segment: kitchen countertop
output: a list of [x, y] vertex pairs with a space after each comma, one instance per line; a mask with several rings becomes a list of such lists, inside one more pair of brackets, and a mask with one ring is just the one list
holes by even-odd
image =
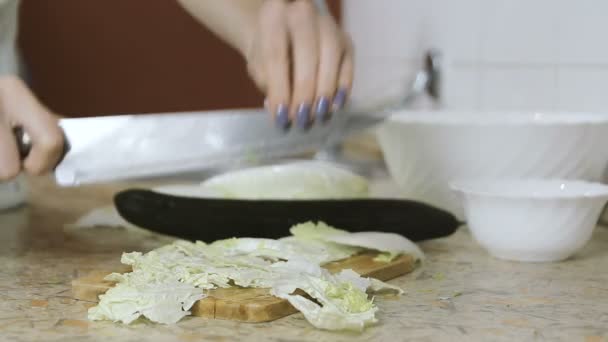
[[[92, 269], [108, 268], [118, 264], [122, 251], [147, 250], [168, 242], [167, 238], [132, 230], [109, 228], [81, 229], [63, 229], [65, 225], [96, 206], [109, 205], [113, 192], [134, 184], [123, 184], [73, 189], [58, 189], [47, 180], [36, 179], [30, 182], [31, 194], [30, 206], [0, 213], [0, 340], [29, 341], [67, 341], [88, 340], [137, 341], [141, 340], [192, 341], [264, 340], [269, 341], [334, 341], [359, 339], [372, 341], [423, 340], [530, 340], [605, 341], [608, 334], [608, 229], [596, 228], [593, 240], [575, 258], [565, 262], [550, 264], [525, 264], [500, 261], [490, 257], [472, 241], [465, 228], [450, 237], [420, 244], [429, 259], [413, 273], [390, 282], [403, 287], [407, 294], [399, 298], [377, 298], [379, 324], [360, 335], [344, 334], [314, 330], [299, 313], [270, 323], [249, 324], [189, 317], [174, 326], [143, 324], [128, 326], [106, 322], [88, 322], [85, 312], [92, 303], [73, 300], [70, 296], [70, 281]], [[374, 182], [375, 189], [391, 189], [390, 182]]]

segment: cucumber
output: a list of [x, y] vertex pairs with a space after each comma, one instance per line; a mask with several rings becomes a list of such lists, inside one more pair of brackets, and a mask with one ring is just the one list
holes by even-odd
[[127, 221], [139, 227], [163, 234], [193, 241], [198, 240], [207, 242], [234, 237], [278, 238], [290, 235], [289, 228], [296, 224], [311, 221], [321, 221], [331, 226], [351, 232], [374, 231], [397, 233], [413, 241], [418, 241], [448, 236], [455, 232], [460, 225], [455, 216], [448, 212], [423, 203], [408, 200], [392, 199], [286, 200], [243, 200], [183, 197], [158, 193], [150, 190], [131, 189], [115, 194], [114, 201], [118, 213]]

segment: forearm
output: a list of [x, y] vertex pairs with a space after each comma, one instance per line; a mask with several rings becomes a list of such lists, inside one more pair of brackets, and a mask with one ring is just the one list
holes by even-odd
[[258, 10], [265, 0], [178, 0], [187, 11], [224, 41], [243, 54], [245, 54], [256, 23]]

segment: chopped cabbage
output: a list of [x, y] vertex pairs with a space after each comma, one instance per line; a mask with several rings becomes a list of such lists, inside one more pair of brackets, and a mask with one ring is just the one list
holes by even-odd
[[384, 253], [379, 253], [373, 260], [377, 262], [381, 262], [388, 263], [393, 261], [399, 254], [398, 254], [391, 252], [382, 252]]
[[182, 282], [169, 274], [161, 279], [152, 279], [154, 274], [139, 270], [135, 272], [119, 275], [115, 274], [108, 277], [108, 280], [120, 281], [119, 285], [110, 289], [104, 294], [100, 296], [100, 304], [89, 309], [89, 320], [102, 320], [119, 321], [128, 324], [143, 316], [154, 322], [169, 324], [177, 322], [185, 316], [190, 314], [189, 310], [196, 301], [205, 297], [201, 289], [197, 289], [194, 285]]
[[410, 254], [419, 260], [424, 260], [424, 254], [417, 245], [408, 239], [398, 234], [382, 232], [370, 232], [360, 232], [341, 235], [334, 234], [330, 235], [326, 235], [323, 239], [326, 241], [348, 246], [355, 246], [387, 253], [389, 254], [385, 257], [380, 257], [392, 260], [397, 256], [404, 254]]
[[[341, 274], [333, 275], [323, 269], [320, 276], [312, 274], [302, 273], [296, 274], [291, 278], [278, 280], [271, 289], [271, 294], [289, 301], [296, 309], [300, 311], [311, 324], [319, 329], [361, 331], [367, 326], [377, 322], [375, 314], [378, 309], [368, 297], [366, 291], [368, 286], [358, 286], [349, 281], [353, 276], [345, 277]], [[300, 289], [307, 293], [312, 299], [293, 293], [296, 289]], [[369, 285], [369, 281], [356, 275], [357, 279]]]
[[[129, 324], [142, 316], [151, 321], [168, 324], [175, 323], [188, 314], [195, 302], [206, 296], [206, 290], [234, 286], [268, 288], [271, 294], [287, 300], [304, 315], [311, 324], [320, 329], [361, 331], [366, 327], [377, 322], [375, 314], [378, 309], [368, 294], [381, 291], [394, 291], [401, 294], [401, 289], [375, 279], [362, 277], [352, 270], [343, 270], [335, 275], [322, 268], [322, 264], [351, 256], [366, 249], [354, 245], [350, 239], [346, 245], [332, 241], [338, 237], [344, 238], [353, 234], [319, 223], [307, 223], [291, 227], [292, 236], [277, 240], [250, 238], [236, 238], [216, 241], [212, 243], [177, 241], [144, 254], [138, 252], [124, 253], [121, 262], [132, 267], [132, 272], [121, 274], [110, 274], [106, 279], [118, 283], [101, 297], [99, 304], [89, 310], [89, 320], [107, 320]], [[386, 252], [395, 252], [395, 245], [388, 245], [389, 249], [383, 250], [378, 244], [374, 244], [374, 249]], [[296, 289], [304, 291], [310, 298], [294, 293]]]
[[326, 224], [322, 222], [317, 223], [309, 222], [305, 222], [307, 223], [298, 224], [290, 228], [290, 233], [295, 237], [299, 239], [323, 240], [324, 237], [335, 235], [345, 235], [349, 233], [343, 230], [337, 229]]

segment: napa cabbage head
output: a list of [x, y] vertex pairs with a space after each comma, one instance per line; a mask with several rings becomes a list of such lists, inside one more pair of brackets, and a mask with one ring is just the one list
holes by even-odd
[[209, 197], [248, 199], [322, 199], [359, 198], [369, 197], [369, 185], [366, 179], [340, 167], [326, 162], [316, 161], [302, 161], [269, 166], [256, 167], [225, 173], [211, 178], [202, 183], [202, 194]]

